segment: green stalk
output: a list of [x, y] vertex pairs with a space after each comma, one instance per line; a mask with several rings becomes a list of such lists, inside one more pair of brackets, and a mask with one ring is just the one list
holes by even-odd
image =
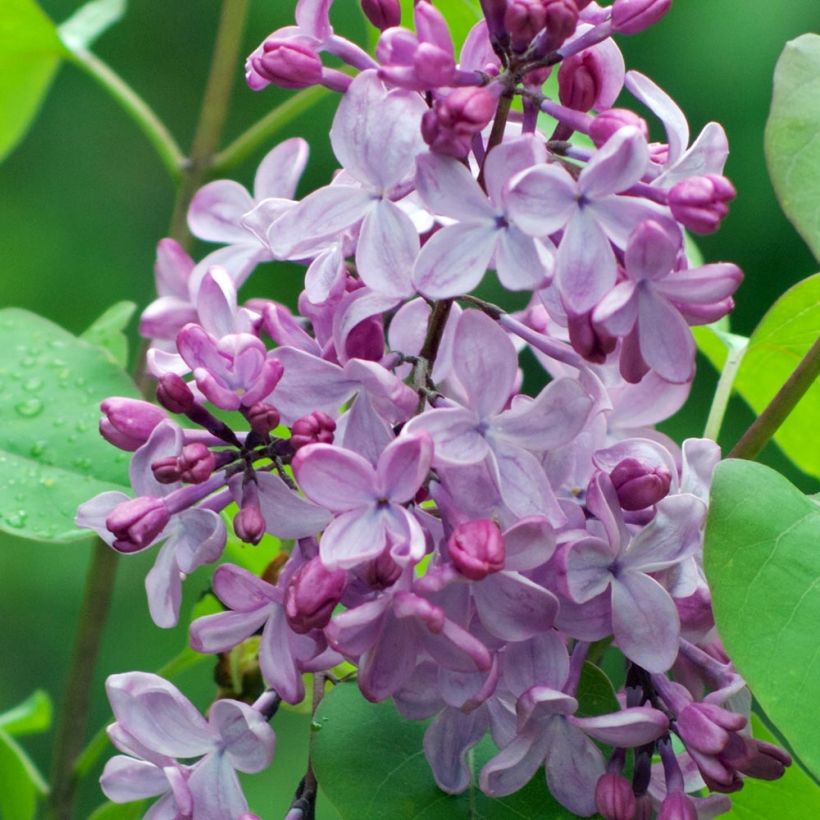
[[732, 392], [734, 382], [736, 377], [746, 349], [746, 344], [741, 345], [729, 344], [727, 358], [719, 378], [708, 416], [703, 436], [717, 442], [722, 424]]

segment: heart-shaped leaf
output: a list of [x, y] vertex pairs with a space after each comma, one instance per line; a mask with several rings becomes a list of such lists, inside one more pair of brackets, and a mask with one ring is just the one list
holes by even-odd
[[721, 463], [715, 471], [704, 549], [706, 573], [711, 586], [716, 623], [726, 649], [763, 708], [810, 770], [820, 776], [820, 725], [813, 717], [820, 713], [820, 654], [818, 650], [817, 629], [820, 619], [820, 504], [803, 494], [774, 470], [754, 462], [730, 460]]

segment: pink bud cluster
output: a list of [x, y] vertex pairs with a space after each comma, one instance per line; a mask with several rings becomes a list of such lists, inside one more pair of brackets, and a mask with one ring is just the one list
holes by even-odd
[[[481, 771], [478, 786], [489, 796], [511, 795], [543, 768], [548, 789], [565, 808], [581, 816], [668, 818], [720, 814], [745, 777], [777, 778], [789, 756], [749, 737], [743, 685], [716, 636], [702, 560], [703, 528], [718, 445], [705, 439], [673, 443], [654, 429], [686, 400], [695, 370], [690, 326], [715, 321], [729, 311], [742, 273], [731, 263], [692, 265], [683, 229], [706, 233], [717, 229], [735, 192], [722, 173], [728, 150], [722, 127], [711, 122], [691, 144], [683, 112], [652, 80], [626, 67], [613, 35], [633, 35], [665, 16], [671, 0], [617, 0], [609, 6], [578, 0], [482, 0], [483, 14], [457, 56], [443, 11], [426, 0], [415, 2], [413, 28], [404, 27], [398, 0], [362, 0], [363, 12], [380, 33], [374, 57], [332, 31], [329, 0], [298, 0], [295, 25], [275, 31], [247, 58], [250, 87], [324, 85], [342, 93], [329, 138], [342, 171], [324, 187], [294, 199], [309, 148], [297, 137], [274, 147], [258, 167], [252, 194], [231, 180], [213, 181], [196, 193], [187, 217], [193, 235], [221, 246], [197, 263], [169, 238], [158, 243], [157, 298], [141, 317], [159, 404], [115, 398], [103, 402], [102, 435], [131, 453], [133, 496], [106, 492], [79, 508], [78, 524], [94, 529], [120, 553], [160, 548], [146, 582], [150, 613], [160, 627], [178, 622], [182, 581], [198, 566], [220, 562], [230, 524], [239, 540], [256, 545], [268, 534], [293, 543], [280, 564], [260, 577], [230, 562], [218, 565], [211, 585], [224, 610], [191, 623], [191, 645], [199, 652], [226, 654], [255, 635], [259, 672], [266, 688], [253, 707], [218, 699], [206, 723], [174, 688], [139, 674], [112, 677], [113, 741], [126, 754], [109, 762], [102, 783], [109, 797], [157, 794], [165, 816], [249, 817], [233, 771], [257, 771], [272, 756], [271, 703], [302, 701], [305, 675], [352, 663], [363, 695], [374, 702], [390, 698], [409, 719], [430, 719], [423, 748], [440, 789], [459, 794], [471, 784], [465, 754], [489, 732], [498, 750]], [[579, 683], [591, 644], [609, 640], [628, 668], [616, 709], [593, 717], [581, 715]], [[306, 268], [296, 312], [267, 298], [239, 304], [237, 292], [259, 263], [288, 260]], [[527, 308], [511, 314], [472, 295], [492, 275], [505, 290], [527, 293]], [[176, 740], [148, 730], [148, 712], [159, 705], [185, 716], [185, 733]], [[650, 143], [647, 123], [630, 109], [612, 107], [624, 89], [665, 126], [666, 143]], [[518, 362], [527, 348], [544, 369], [540, 388], [526, 394]], [[237, 788], [208, 794], [198, 784], [218, 764]], [[548, 96], [543, 83], [556, 71], [558, 99]], [[346, 63], [353, 73], [324, 65], [325, 54]], [[241, 728], [242, 742], [225, 730], [228, 719]]]

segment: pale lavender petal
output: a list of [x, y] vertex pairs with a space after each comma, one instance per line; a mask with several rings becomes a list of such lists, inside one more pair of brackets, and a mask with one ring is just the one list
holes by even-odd
[[491, 667], [492, 659], [484, 644], [464, 629], [447, 618], [440, 632], [434, 632], [419, 626], [424, 648], [438, 664], [447, 669], [467, 673], [478, 671], [487, 672]]
[[559, 246], [556, 261], [556, 283], [567, 311], [582, 314], [593, 308], [615, 283], [616, 275], [616, 261], [608, 239], [591, 209], [587, 207], [578, 210], [569, 222]]
[[238, 770], [247, 773], [254, 773], [264, 770], [271, 762], [275, 746], [275, 738], [274, 733], [262, 714], [247, 704], [235, 700], [221, 699], [212, 704], [208, 716], [209, 722], [219, 734], [224, 744], [225, 752], [232, 766]]
[[188, 758], [202, 755], [214, 748], [215, 742], [214, 733], [197, 709], [173, 685], [156, 675], [148, 673], [133, 672], [108, 676], [106, 683], [106, 692], [116, 719], [137, 741], [153, 751], [172, 757]]
[[720, 301], [732, 295], [743, 278], [743, 274], [737, 266], [729, 263], [717, 263], [703, 266], [695, 269], [677, 271], [655, 284], [656, 289], [671, 301], [683, 304], [709, 304]]
[[495, 254], [495, 266], [501, 284], [509, 290], [535, 290], [545, 286], [552, 275], [554, 264], [553, 256], [544, 244], [522, 232], [514, 226], [510, 225], [499, 233]]
[[717, 123], [711, 122], [706, 125], [690, 148], [683, 155], [679, 160], [653, 183], [657, 186], [661, 185], [667, 188], [693, 176], [700, 176], [710, 174], [722, 174], [729, 152], [728, 141], [723, 127]]
[[261, 636], [259, 650], [259, 664], [264, 679], [280, 696], [286, 703], [295, 704], [301, 702], [305, 693], [302, 675], [291, 648], [291, 640], [294, 634], [288, 625], [284, 608], [280, 606], [273, 606]]
[[245, 241], [219, 248], [206, 256], [197, 264], [192, 273], [189, 282], [189, 290], [193, 299], [204, 276], [213, 266], [219, 266], [228, 271], [236, 287], [240, 287], [246, 280], [260, 261], [270, 258], [270, 252], [252, 235], [245, 233]]
[[312, 444], [300, 449], [292, 461], [294, 476], [306, 495], [318, 504], [336, 513], [368, 506], [378, 499], [376, 487], [376, 474], [372, 465], [365, 459], [356, 453], [326, 444]]
[[278, 600], [274, 593], [274, 587], [247, 570], [232, 564], [223, 564], [216, 570], [212, 579], [212, 586], [217, 597], [230, 609], [243, 612], [251, 612], [267, 606], [274, 600]]
[[683, 464], [680, 491], [686, 493], [691, 493], [707, 503], [712, 479], [715, 468], [720, 460], [720, 448], [715, 441], [705, 439], [688, 439], [683, 442], [682, 449], [682, 456]]
[[126, 803], [160, 795], [168, 791], [170, 786], [163, 769], [149, 762], [122, 755], [117, 755], [109, 759], [100, 778], [100, 787], [108, 799], [116, 803]]
[[545, 767], [547, 784], [552, 795], [565, 807], [579, 816], [588, 817], [596, 813], [595, 797], [595, 787], [600, 776], [604, 774], [604, 759], [598, 747], [579, 730], [572, 726], [566, 719], [556, 718], [550, 722], [550, 744], [547, 751]]
[[505, 140], [491, 150], [487, 156], [484, 167], [484, 176], [486, 189], [492, 202], [498, 207], [504, 200], [507, 187], [513, 177], [521, 172], [546, 160], [546, 149], [542, 138], [531, 135], [524, 135], [515, 139]]
[[122, 503], [131, 500], [126, 494], [116, 491], [109, 491], [97, 495], [79, 506], [75, 518], [76, 525], [80, 528], [91, 529], [110, 546], [115, 539], [114, 534], [109, 531], [106, 525], [106, 520], [115, 507]]
[[477, 310], [466, 310], [459, 320], [453, 347], [453, 368], [460, 383], [467, 393], [471, 407], [482, 421], [497, 413], [504, 407], [512, 394], [518, 370], [518, 359], [514, 346], [508, 335], [492, 318]]
[[649, 153], [646, 141], [640, 131], [636, 127], [628, 126], [618, 130], [602, 147], [598, 149], [581, 173], [578, 180], [578, 188], [582, 195], [592, 200], [611, 194], [619, 193], [629, 188], [641, 179], [649, 164]]
[[172, 297], [185, 302], [189, 301], [188, 281], [195, 264], [190, 256], [177, 241], [169, 238], [164, 238], [158, 242], [154, 270], [157, 292], [160, 297]]
[[458, 408], [447, 408], [428, 411], [412, 419], [405, 428], [405, 432], [414, 434], [422, 432], [427, 432], [434, 441], [434, 464], [472, 464], [482, 461], [490, 451], [484, 437], [478, 432], [479, 418], [469, 410]]
[[426, 730], [424, 738], [424, 750], [437, 784], [444, 791], [451, 794], [459, 794], [469, 786], [471, 781], [471, 773], [467, 760], [467, 752], [482, 739], [488, 728], [487, 718], [484, 710], [477, 710], [467, 714], [453, 708], [445, 708], [434, 720]]
[[310, 264], [305, 275], [305, 291], [310, 302], [314, 304], [322, 304], [343, 286], [345, 267], [341, 244], [335, 244], [319, 254]]
[[385, 526], [389, 535], [390, 555], [397, 564], [403, 567], [409, 564], [415, 565], [424, 557], [426, 550], [426, 540], [424, 531], [415, 516], [407, 510], [394, 504], [382, 511], [385, 521]]
[[636, 71], [632, 70], [626, 73], [625, 84], [628, 90], [658, 116], [665, 128], [668, 144], [668, 157], [667, 164], [674, 164], [685, 150], [689, 140], [689, 128], [684, 114], [671, 97], [646, 76]]
[[223, 753], [214, 753], [203, 759], [194, 769], [188, 781], [188, 786], [193, 796], [197, 820], [226, 820], [226, 818], [237, 818], [249, 809], [236, 773]]
[[556, 164], [542, 164], [524, 172], [511, 180], [510, 188], [505, 197], [506, 207], [510, 221], [521, 230], [532, 236], [541, 237], [554, 233], [565, 225], [577, 209], [578, 186], [575, 180], [564, 168]]
[[201, 617], [193, 621], [190, 626], [190, 645], [195, 651], [207, 654], [227, 652], [255, 633], [267, 622], [269, 615], [269, 608], [247, 611], [229, 611]]
[[184, 573], [189, 574], [202, 565], [215, 562], [221, 556], [226, 540], [226, 530], [224, 521], [220, 515], [208, 509], [193, 508], [176, 515], [176, 527], [169, 533], [169, 542], [175, 551], [178, 567]]
[[392, 596], [385, 595], [336, 615], [326, 629], [326, 633], [332, 646], [347, 655], [357, 657], [372, 647], [378, 639], [387, 608], [392, 604]]
[[208, 271], [200, 283], [196, 302], [199, 322], [212, 336], [219, 338], [246, 329], [236, 327], [237, 296], [234, 284], [227, 272], [223, 269], [216, 267]]
[[570, 717], [571, 723], [593, 738], [611, 746], [634, 748], [649, 743], [667, 732], [669, 728], [669, 719], [661, 712], [649, 706], [641, 706], [621, 710], [613, 713], [588, 717]]
[[254, 207], [253, 199], [242, 185], [231, 180], [217, 180], [202, 187], [194, 196], [188, 211], [188, 225], [193, 235], [207, 241], [231, 244], [246, 242], [249, 234], [240, 226], [241, 217]]
[[262, 513], [265, 519], [267, 532], [285, 539], [300, 538], [315, 534], [326, 527], [330, 517], [325, 509], [300, 496], [286, 485], [280, 477], [271, 473], [256, 472], [256, 479]]
[[168, 541], [161, 549], [152, 568], [145, 577], [145, 585], [150, 615], [156, 625], [163, 628], [169, 628], [175, 626], [178, 622], [181, 599], [181, 583], [182, 577], [177, 563], [175, 545], [172, 541]]
[[321, 42], [325, 41], [333, 33], [329, 23], [329, 9], [333, 0], [299, 0], [296, 5], [295, 16], [299, 31]]
[[492, 222], [495, 218], [495, 210], [479, 187], [475, 179], [463, 163], [451, 157], [446, 157], [440, 154], [428, 153], [419, 156], [417, 160], [416, 189], [427, 207], [435, 214], [449, 217], [468, 222]]
[[505, 444], [503, 449], [494, 446], [493, 450], [498, 470], [498, 487], [504, 501], [513, 513], [519, 517], [536, 516], [544, 516], [552, 525], [561, 526], [567, 518], [561, 509], [554, 492], [538, 460], [528, 451]]
[[481, 790], [492, 797], [502, 797], [518, 791], [527, 785], [544, 761], [551, 741], [550, 732], [535, 730], [530, 733], [517, 735], [512, 742], [495, 756], [483, 767], [480, 777]]
[[164, 497], [178, 488], [179, 484], [160, 484], [154, 477], [151, 467], [152, 463], [159, 459], [169, 456], [176, 456], [180, 454], [183, 446], [183, 433], [179, 425], [169, 419], [162, 421], [155, 427], [146, 443], [135, 452], [129, 467], [129, 476], [136, 495], [145, 496]]
[[530, 517], [519, 521], [503, 533], [506, 553], [505, 569], [513, 571], [523, 571], [535, 568], [545, 563], [553, 555], [556, 540], [553, 528], [545, 518], [537, 517]]
[[504, 651], [503, 660], [503, 676], [505, 685], [516, 698], [533, 687], [547, 687], [558, 691], [565, 685], [569, 670], [569, 658], [564, 639], [554, 629], [532, 637], [532, 640], [510, 644]]
[[615, 555], [610, 545], [600, 538], [588, 537], [575, 542], [568, 550], [565, 557], [568, 592], [576, 603], [585, 603], [605, 591], [612, 579], [611, 568], [615, 560]]
[[611, 333], [618, 336], [626, 335], [633, 328], [638, 316], [638, 303], [635, 284], [630, 281], [624, 281], [619, 283], [604, 296], [595, 308], [593, 314], [593, 321], [600, 324]]
[[693, 377], [694, 369], [695, 344], [689, 328], [679, 312], [662, 296], [658, 294], [650, 287], [642, 287], [639, 293], [639, 318], [638, 325], [641, 354], [649, 366], [663, 378], [674, 383], [688, 382]]
[[197, 313], [195, 308], [188, 300], [166, 295], [157, 299], [150, 303], [140, 316], [139, 331], [142, 337], [152, 339], [174, 339], [177, 333], [185, 324], [197, 320]]
[[612, 625], [616, 642], [627, 657], [650, 672], [660, 673], [668, 670], [677, 658], [680, 629], [678, 612], [673, 601], [665, 589], [654, 579], [640, 572], [625, 571], [612, 581]]
[[414, 294], [411, 275], [419, 250], [418, 235], [411, 219], [395, 203], [382, 199], [367, 211], [361, 227], [356, 253], [356, 262], [359, 273], [366, 285], [375, 291], [389, 296], [406, 297]]
[[639, 224], [647, 220], [658, 222], [671, 235], [681, 230], [672, 219], [666, 207], [642, 198], [614, 195], [610, 195], [589, 203], [585, 209], [594, 215], [602, 229], [615, 246], [622, 249], [626, 247], [630, 237]]
[[412, 388], [397, 376], [376, 362], [359, 359], [351, 359], [344, 365], [344, 373], [347, 378], [360, 384], [374, 402], [378, 410], [392, 423], [403, 421], [414, 413], [418, 400], [418, 395]]
[[653, 221], [647, 221], [640, 224], [633, 233], [625, 252], [625, 267], [630, 278], [636, 281], [647, 280], [659, 280], [668, 275], [674, 268], [681, 246], [681, 239], [679, 231], [672, 233], [666, 231], [660, 223]]
[[394, 694], [411, 675], [416, 664], [418, 650], [412, 622], [388, 617], [377, 644], [363, 655], [360, 661], [359, 682], [362, 693], [371, 701], [378, 702]]
[[385, 450], [379, 460], [376, 472], [376, 481], [378, 495], [397, 503], [404, 503], [412, 500], [428, 474], [432, 460], [433, 450], [433, 442], [428, 434], [420, 433], [400, 437], [390, 444]]
[[493, 419], [491, 429], [494, 440], [501, 438], [523, 448], [538, 451], [550, 450], [563, 446], [573, 439], [584, 428], [594, 401], [576, 379], [562, 378], [552, 382], [532, 401], [523, 400], [514, 403], [512, 408]]
[[267, 198], [276, 198], [293, 199], [297, 185], [306, 165], [309, 153], [309, 144], [301, 138], [291, 138], [274, 147], [263, 159], [257, 169], [254, 182], [254, 193], [256, 200], [260, 201]]
[[386, 545], [385, 519], [381, 512], [373, 507], [345, 512], [335, 518], [326, 528], [320, 542], [320, 553], [322, 561], [328, 569], [346, 569], [354, 567], [366, 561], [377, 557], [384, 549]]
[[479, 616], [485, 628], [493, 635], [505, 641], [523, 641], [551, 628], [558, 612], [558, 601], [552, 593], [520, 574], [513, 572], [498, 572], [473, 585], [473, 594]]
[[413, 281], [418, 291], [432, 299], [449, 298], [470, 292], [479, 284], [489, 266], [496, 244], [498, 230], [494, 224], [481, 224], [461, 223], [441, 229], [422, 247], [416, 261], [413, 273]]
[[394, 296], [390, 296], [372, 291], [368, 288], [363, 287], [343, 296], [334, 312], [332, 332], [336, 353], [340, 361], [346, 361], [346, 345], [349, 334], [362, 322], [368, 318], [386, 313], [396, 307], [403, 300]]
[[367, 393], [363, 392], [358, 394], [349, 410], [338, 420], [335, 440], [341, 443], [344, 448], [358, 453], [375, 465], [383, 450], [394, 438], [392, 430], [375, 409]]

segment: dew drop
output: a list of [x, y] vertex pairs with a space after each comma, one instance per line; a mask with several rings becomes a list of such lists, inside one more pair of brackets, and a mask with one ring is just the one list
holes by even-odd
[[40, 440], [34, 443], [31, 448], [30, 453], [33, 458], [38, 458], [44, 454], [46, 446], [46, 441]]
[[37, 416], [43, 411], [43, 402], [36, 398], [31, 398], [19, 403], [15, 407], [16, 412], [21, 416], [28, 418], [32, 418]]
[[40, 483], [43, 487], [50, 488], [54, 486], [55, 482], [54, 478], [49, 477], [45, 477], [40, 479]]
[[36, 360], [30, 356], [26, 356], [21, 359], [20, 362], [21, 365], [26, 368], [31, 368], [36, 364]]
[[27, 519], [27, 512], [20, 510], [16, 512], [5, 516], [5, 520], [8, 525], [16, 529], [20, 529], [24, 527]]
[[27, 380], [23, 385], [24, 389], [28, 391], [33, 392], [37, 391], [41, 389], [43, 385], [42, 379], [34, 377]]

